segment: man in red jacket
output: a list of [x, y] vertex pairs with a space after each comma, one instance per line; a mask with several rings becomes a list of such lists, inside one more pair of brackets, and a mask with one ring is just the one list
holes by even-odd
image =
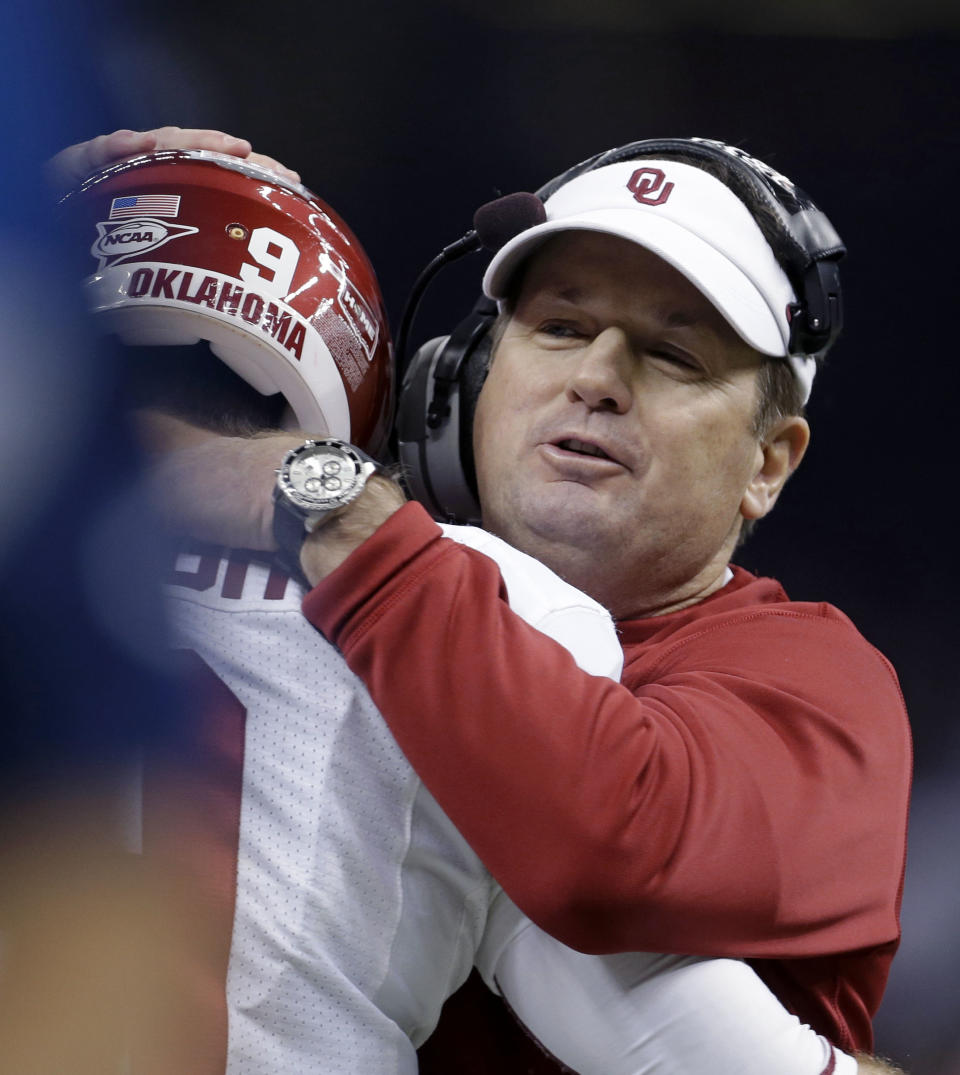
[[[546, 200], [546, 221], [523, 230], [496, 253], [483, 280], [487, 295], [500, 301], [492, 360], [476, 406], [473, 440], [482, 524], [606, 605], [617, 619], [626, 657], [621, 686], [579, 675], [563, 654], [511, 617], [495, 576], [446, 543], [418, 505], [378, 507], [381, 488], [313, 535], [303, 548], [303, 566], [314, 588], [304, 610], [365, 681], [410, 761], [503, 886], [532, 919], [571, 946], [593, 952], [654, 948], [747, 958], [789, 1008], [844, 1048], [866, 1050], [898, 937], [911, 759], [907, 718], [894, 672], [841, 612], [827, 604], [791, 602], [779, 584], [729, 565], [744, 529], [768, 513], [806, 450], [810, 431], [802, 414], [817, 361], [838, 331], [839, 297], [831, 262], [843, 248], [810, 201], [797, 194], [785, 238], [769, 225], [769, 205], [748, 204], [730, 190], [731, 174], [690, 154], [644, 145], [641, 155], [617, 154], [567, 178]], [[807, 245], [808, 267], [798, 270], [787, 244]], [[817, 234], [797, 235], [799, 217]]]
[[[898, 937], [910, 772], [910, 733], [895, 673], [841, 612], [827, 604], [791, 602], [778, 583], [729, 565], [745, 529], [768, 513], [806, 450], [810, 430], [802, 414], [816, 365], [840, 328], [835, 259], [843, 249], [825, 218], [786, 180], [728, 147], [694, 141], [628, 147], [572, 171], [545, 197], [546, 221], [532, 222], [502, 245], [487, 270], [483, 288], [501, 309], [487, 336], [494, 344], [463, 463], [466, 484], [474, 464], [483, 525], [612, 609], [626, 652], [621, 685], [580, 672], [563, 649], [511, 613], [496, 566], [444, 538], [438, 526], [387, 477], [359, 475], [360, 495], [304, 512], [303, 526], [276, 531], [281, 545], [314, 586], [303, 609], [364, 680], [402, 748], [437, 799], [515, 902], [547, 931], [583, 951], [658, 950], [747, 959], [788, 1008], [844, 1049], [865, 1051]], [[192, 478], [217, 489], [242, 450], [248, 473], [259, 459], [265, 476], [297, 439], [278, 435], [240, 446], [211, 442], [193, 448]], [[210, 499], [193, 527], [226, 542], [273, 547], [265, 477], [259, 523], [231, 523]], [[250, 518], [249, 487], [239, 508]]]

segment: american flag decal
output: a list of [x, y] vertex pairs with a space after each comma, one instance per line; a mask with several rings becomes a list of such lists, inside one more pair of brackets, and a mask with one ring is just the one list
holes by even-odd
[[119, 196], [112, 200], [109, 217], [110, 221], [127, 218], [145, 216], [174, 218], [178, 216], [181, 195], [156, 195]]

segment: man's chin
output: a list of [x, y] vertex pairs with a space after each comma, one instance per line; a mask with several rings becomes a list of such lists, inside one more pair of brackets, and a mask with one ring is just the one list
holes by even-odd
[[[605, 544], [605, 536], [613, 531], [617, 504], [611, 501], [608, 492], [581, 483], [552, 481], [521, 489], [512, 489], [502, 498], [492, 504], [484, 497], [483, 525], [486, 529], [524, 551], [539, 557], [543, 547], [552, 544], [580, 547], [584, 552], [595, 542], [601, 546]], [[527, 547], [533, 543], [536, 550]]]
[[527, 506], [513, 521], [511, 528], [526, 536], [521, 539], [524, 544], [535, 544], [542, 554], [544, 546], [568, 547], [582, 554], [592, 555], [603, 549], [615, 538], [611, 515], [607, 506], [595, 498], [564, 497], [560, 503], [547, 501]]

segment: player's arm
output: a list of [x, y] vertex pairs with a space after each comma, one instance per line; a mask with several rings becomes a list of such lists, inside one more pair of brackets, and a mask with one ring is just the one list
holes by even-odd
[[[546, 1051], [581, 1075], [636, 1075], [665, 1071], [696, 1075], [855, 1075], [859, 1064], [788, 1012], [748, 965], [736, 960], [642, 953], [592, 956], [579, 953], [554, 940], [530, 923], [520, 927], [487, 967], [488, 949], [481, 950], [480, 969], [490, 985], [501, 993], [515, 1015]], [[503, 919], [503, 896], [493, 920]], [[860, 1066], [861, 1072], [886, 1070]]]
[[[228, 436], [197, 427], [184, 419], [146, 408], [138, 412], [138, 429], [151, 459], [150, 480], [158, 513], [176, 531], [210, 543], [270, 551], [276, 548], [273, 532], [273, 492], [277, 467], [283, 456], [310, 436], [322, 435], [324, 430], [265, 432], [243, 437]], [[350, 511], [325, 523], [320, 553], [332, 567], [343, 561], [349, 553], [405, 503], [406, 497], [396, 482], [378, 475], [371, 478], [361, 497], [352, 505]]]
[[217, 130], [166, 126], [145, 131], [119, 130], [65, 147], [47, 162], [47, 180], [57, 194], [65, 193], [91, 173], [111, 163], [136, 155], [162, 150], [182, 149], [207, 150], [235, 156], [267, 168], [293, 182], [299, 182], [299, 174], [269, 156], [254, 152], [249, 141]]

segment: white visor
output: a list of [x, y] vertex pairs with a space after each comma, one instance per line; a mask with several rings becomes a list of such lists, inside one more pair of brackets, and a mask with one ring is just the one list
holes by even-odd
[[547, 238], [561, 231], [584, 230], [616, 235], [634, 242], [655, 253], [679, 271], [708, 298], [743, 340], [763, 354], [787, 358], [803, 389], [804, 403], [809, 397], [816, 365], [812, 356], [789, 354], [789, 307], [797, 301], [795, 292], [749, 210], [723, 183], [699, 168], [674, 161], [634, 160], [609, 165], [587, 172], [565, 184], [545, 201], [546, 221], [524, 231], [507, 242], [492, 258], [482, 282], [485, 295], [496, 300], [505, 299], [515, 269]]

